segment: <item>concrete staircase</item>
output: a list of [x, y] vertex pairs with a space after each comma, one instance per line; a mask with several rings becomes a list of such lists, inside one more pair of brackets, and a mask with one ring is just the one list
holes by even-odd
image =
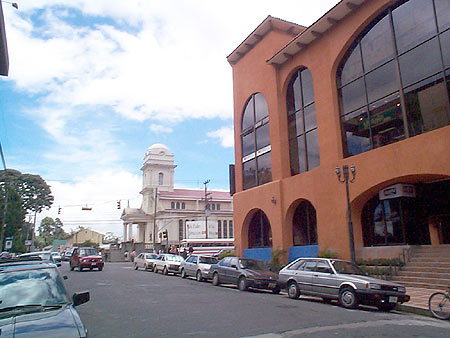
[[439, 245], [437, 246], [417, 246], [411, 253], [411, 257], [408, 263], [402, 267], [397, 276], [393, 276], [392, 280], [401, 284], [407, 287], [411, 287], [435, 289], [441, 289], [445, 290], [450, 284], [450, 245]]

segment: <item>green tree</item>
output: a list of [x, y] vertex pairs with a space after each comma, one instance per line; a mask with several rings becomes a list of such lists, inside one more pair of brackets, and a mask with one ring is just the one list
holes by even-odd
[[51, 194], [50, 186], [38, 175], [28, 174], [22, 174], [20, 171], [12, 169], [8, 169], [0, 171], [0, 182], [6, 182], [8, 186], [12, 186], [22, 199], [23, 208], [28, 212], [32, 212], [39, 213], [45, 208], [49, 209], [53, 203], [54, 198]]
[[[0, 202], [0, 226], [5, 225], [4, 231], [2, 231], [2, 249], [3, 247], [5, 237], [14, 237], [12, 250], [15, 252], [24, 252], [25, 250], [22, 228], [25, 216], [25, 211], [22, 206], [22, 201], [18, 193], [14, 189], [13, 187], [3, 184], [2, 189], [3, 193]], [[5, 213], [5, 193], [7, 190], [7, 201], [6, 216]]]
[[63, 224], [59, 218], [54, 219], [50, 217], [46, 217], [40, 221], [41, 223], [38, 229], [39, 233], [38, 240], [39, 244], [43, 244], [43, 246], [47, 246], [52, 244], [54, 240], [63, 239], [67, 239], [68, 235], [63, 228]]
[[118, 236], [114, 235], [114, 233], [112, 232], [106, 232], [105, 236], [103, 238], [103, 243], [105, 244], [109, 244], [118, 243], [119, 239]]

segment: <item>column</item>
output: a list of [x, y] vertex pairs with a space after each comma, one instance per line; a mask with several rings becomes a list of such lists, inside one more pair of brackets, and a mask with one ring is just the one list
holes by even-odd
[[145, 224], [139, 223], [138, 226], [138, 236], [137, 241], [140, 242], [145, 242]]
[[133, 223], [129, 223], [128, 226], [128, 239], [126, 240], [131, 241], [132, 241], [133, 237]]
[[126, 242], [128, 239], [127, 224], [128, 223], [124, 223], [123, 226], [123, 242]]

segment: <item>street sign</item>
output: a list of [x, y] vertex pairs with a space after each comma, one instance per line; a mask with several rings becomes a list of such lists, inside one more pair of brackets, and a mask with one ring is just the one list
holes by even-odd
[[12, 248], [12, 240], [6, 240], [5, 243], [5, 249], [8, 250]]
[[31, 246], [32, 244], [32, 240], [25, 240], [25, 246]]

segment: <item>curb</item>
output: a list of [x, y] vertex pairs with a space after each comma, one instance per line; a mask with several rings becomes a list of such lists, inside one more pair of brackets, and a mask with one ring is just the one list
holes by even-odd
[[410, 305], [398, 304], [396, 308], [396, 310], [420, 315], [434, 318], [429, 310], [427, 309], [411, 306]]

